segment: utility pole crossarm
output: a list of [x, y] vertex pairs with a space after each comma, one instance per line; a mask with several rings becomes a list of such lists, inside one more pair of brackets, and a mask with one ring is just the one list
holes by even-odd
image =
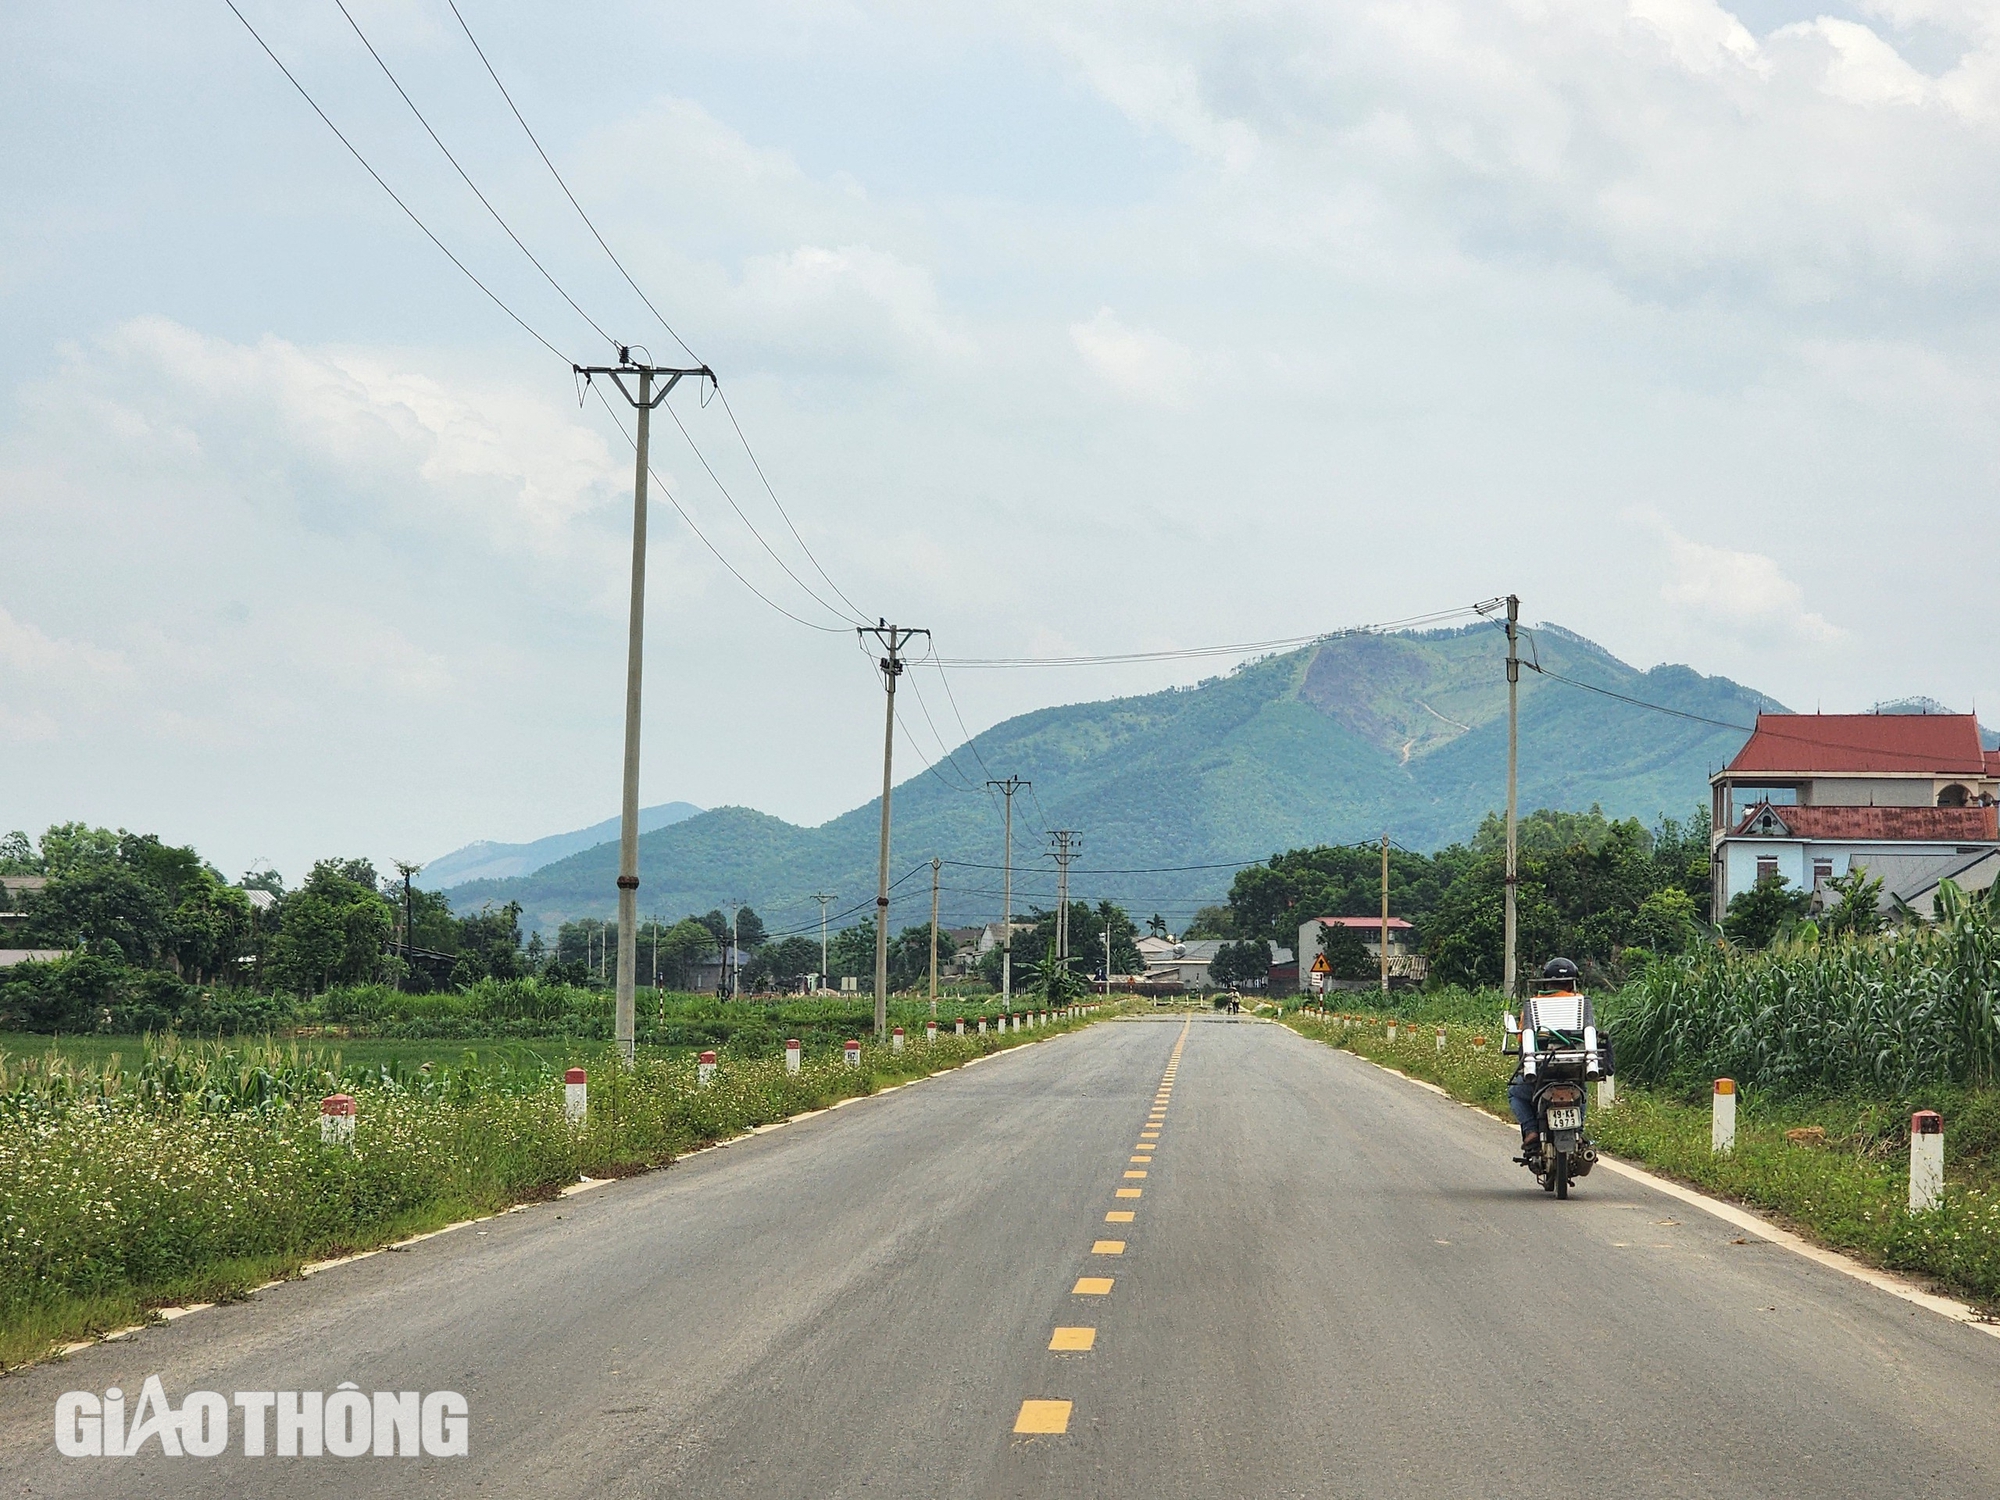
[[[629, 347], [620, 347], [621, 364], [613, 366], [591, 366], [573, 365], [573, 373], [587, 380], [599, 375], [609, 376], [635, 410], [649, 411], [660, 405], [684, 377], [702, 377], [714, 385], [717, 379], [707, 365], [695, 367], [663, 367], [631, 361]], [[637, 396], [624, 384], [627, 376], [640, 378], [641, 393]], [[663, 381], [656, 390], [651, 388], [654, 380]]]

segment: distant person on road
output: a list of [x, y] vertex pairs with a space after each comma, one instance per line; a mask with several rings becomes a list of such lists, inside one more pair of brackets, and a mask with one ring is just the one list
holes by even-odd
[[[1581, 1045], [1583, 1028], [1595, 1025], [1591, 1000], [1580, 991], [1578, 966], [1568, 958], [1558, 957], [1547, 961], [1537, 982], [1538, 994], [1525, 1002], [1521, 1018], [1522, 1032], [1551, 1030], [1575, 1034], [1577, 1045]], [[1519, 1062], [1508, 1089], [1510, 1108], [1522, 1132], [1522, 1154], [1517, 1160], [1528, 1161], [1540, 1142], [1534, 1095], [1538, 1081], [1525, 1073]], [[1559, 1015], [1545, 1017], [1541, 1010], [1543, 1001], [1562, 1001]]]

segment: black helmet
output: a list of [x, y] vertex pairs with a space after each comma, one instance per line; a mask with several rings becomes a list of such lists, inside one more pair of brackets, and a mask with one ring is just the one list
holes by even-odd
[[1545, 983], [1565, 983], [1573, 986], [1577, 983], [1579, 976], [1578, 966], [1572, 961], [1563, 957], [1555, 957], [1545, 963], [1541, 972], [1541, 980]]

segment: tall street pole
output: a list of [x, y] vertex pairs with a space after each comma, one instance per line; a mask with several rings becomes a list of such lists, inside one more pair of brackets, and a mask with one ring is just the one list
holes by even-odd
[[[601, 374], [610, 377], [638, 412], [629, 618], [618, 889], [619, 954], [616, 975], [615, 1040], [622, 1059], [629, 1065], [635, 1056], [635, 1001], [638, 871], [638, 791], [650, 413], [686, 375], [715, 379], [707, 367], [672, 369], [633, 362], [630, 349], [621, 347], [617, 367], [573, 367], [574, 373], [589, 378]], [[637, 376], [637, 395], [624, 383], [627, 376]], [[663, 381], [655, 391], [656, 376]]]
[[1016, 791], [1032, 783], [1011, 775], [1003, 780], [988, 780], [987, 787], [1000, 790], [1003, 796], [1003, 872], [1002, 996], [1004, 1010], [1011, 999], [1011, 957], [1012, 935], [1011, 906], [1011, 800]]
[[887, 1035], [889, 878], [895, 685], [905, 666], [899, 651], [914, 635], [930, 633], [922, 629], [901, 629], [878, 619], [878, 627], [857, 627], [857, 634], [874, 635], [888, 653], [878, 661], [885, 683], [885, 743], [879, 843], [878, 892], [876, 903], [875, 1032], [878, 1039]]
[[816, 893], [810, 897], [822, 906], [822, 963], [819, 979], [821, 988], [826, 987], [828, 962], [827, 912], [829, 903], [836, 897], [832, 894]]
[[1506, 837], [1503, 988], [1510, 1000], [1515, 996], [1517, 980], [1517, 896], [1518, 874], [1517, 819], [1518, 708], [1519, 669], [1518, 642], [1519, 598], [1510, 594], [1507, 599], [1507, 634], [1508, 730]]
[[1379, 952], [1381, 992], [1386, 996], [1389, 989], [1389, 838], [1386, 832], [1382, 835], [1381, 850], [1381, 895], [1380, 912], [1381, 918]]
[[1058, 907], [1056, 941], [1057, 957], [1065, 959], [1069, 956], [1069, 918], [1067, 892], [1067, 878], [1069, 863], [1081, 846], [1081, 833], [1070, 829], [1050, 830], [1053, 854], [1058, 866]]
[[933, 874], [930, 931], [930, 959], [929, 996], [931, 1013], [934, 1019], [937, 1012], [939, 884], [941, 870], [941, 858], [933, 856], [932, 865]]

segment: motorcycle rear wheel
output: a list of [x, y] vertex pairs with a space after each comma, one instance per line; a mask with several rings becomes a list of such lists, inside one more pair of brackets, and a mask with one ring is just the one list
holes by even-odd
[[1567, 1156], [1560, 1153], [1556, 1156], [1551, 1174], [1555, 1196], [1561, 1200], [1566, 1200], [1569, 1195], [1570, 1182]]

